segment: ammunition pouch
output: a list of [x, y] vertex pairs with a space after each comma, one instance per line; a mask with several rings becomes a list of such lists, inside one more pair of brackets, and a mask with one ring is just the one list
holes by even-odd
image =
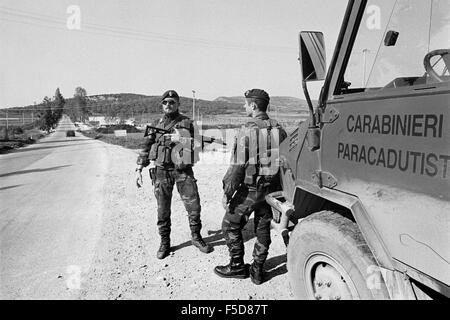
[[158, 144], [154, 143], [151, 147], [150, 151], [149, 152], [148, 159], [152, 161], [155, 161], [157, 158], [158, 152], [157, 147], [158, 149]]
[[163, 145], [159, 145], [157, 148], [157, 155], [156, 162], [161, 165], [165, 166], [170, 164], [172, 163], [171, 156], [171, 148], [167, 146]]
[[171, 156], [172, 147], [169, 139], [164, 138], [166, 137], [161, 137], [160, 140], [152, 145], [148, 157], [150, 161], [155, 161], [158, 165], [163, 166], [165, 166], [172, 165], [172, 161]]
[[254, 186], [256, 185], [257, 175], [257, 168], [255, 164], [251, 164], [246, 166], [244, 180], [244, 184], [248, 186]]
[[245, 174], [244, 184], [250, 187], [256, 188], [258, 190], [263, 189], [269, 187], [272, 189], [277, 190], [281, 187], [280, 182], [280, 178], [279, 173], [272, 175], [262, 175], [259, 171], [256, 165], [251, 165], [247, 167]]

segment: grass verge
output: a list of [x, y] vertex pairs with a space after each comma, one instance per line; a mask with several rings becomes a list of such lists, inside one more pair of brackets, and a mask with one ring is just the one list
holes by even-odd
[[18, 134], [9, 135], [9, 139], [0, 139], [0, 154], [5, 154], [12, 150], [36, 143], [40, 139], [46, 135], [41, 130], [35, 129], [26, 130], [22, 133]]
[[119, 145], [126, 148], [133, 149], [137, 149], [141, 148], [142, 143], [144, 139], [144, 132], [134, 133], [127, 133], [127, 137], [117, 137], [113, 134], [105, 134], [99, 133], [93, 130], [83, 131], [81, 133], [87, 137], [94, 139], [97, 139], [110, 144]]

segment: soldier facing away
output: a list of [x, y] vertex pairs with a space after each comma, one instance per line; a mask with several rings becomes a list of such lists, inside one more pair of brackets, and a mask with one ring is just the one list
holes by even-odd
[[[226, 211], [222, 224], [222, 228], [231, 258], [229, 265], [215, 267], [214, 272], [221, 277], [230, 278], [247, 278], [249, 274], [253, 283], [260, 284], [264, 281], [263, 276], [263, 266], [267, 258], [269, 246], [271, 242], [270, 233], [270, 226], [272, 218], [272, 211], [270, 205], [266, 203], [265, 196], [270, 193], [281, 189], [280, 182], [278, 159], [278, 145], [286, 138], [287, 134], [277, 121], [269, 118], [267, 111], [270, 99], [269, 95], [264, 90], [252, 89], [245, 93], [246, 102], [244, 106], [248, 116], [253, 117], [239, 132], [236, 137], [232, 153], [232, 161], [223, 179], [223, 187], [224, 191], [223, 204]], [[244, 262], [244, 246], [242, 230], [248, 221], [252, 212], [254, 212], [254, 223], [256, 238], [253, 253], [253, 262], [250, 268]], [[271, 161], [267, 161], [270, 157]]]
[[[170, 254], [171, 208], [172, 191], [175, 184], [187, 211], [192, 238], [191, 243], [202, 252], [207, 253], [212, 252], [212, 247], [205, 243], [200, 233], [202, 225], [200, 215], [201, 208], [198, 190], [192, 167], [194, 162], [194, 157], [188, 157], [190, 161], [184, 161], [189, 154], [194, 155], [194, 144], [190, 144], [190, 151], [184, 147], [180, 148], [180, 130], [188, 132], [188, 136], [194, 137], [194, 126], [192, 121], [186, 116], [179, 112], [179, 97], [176, 91], [168, 90], [162, 95], [161, 100], [164, 116], [153, 126], [176, 133], [168, 134], [151, 131], [146, 138], [137, 160], [137, 171], [136, 183], [139, 188], [143, 184], [141, 171], [144, 167], [149, 166], [150, 177], [154, 186], [154, 192], [157, 202], [158, 219], [157, 224], [161, 240], [160, 246], [157, 255], [157, 259], [163, 259]], [[179, 155], [184, 152], [184, 157]]]

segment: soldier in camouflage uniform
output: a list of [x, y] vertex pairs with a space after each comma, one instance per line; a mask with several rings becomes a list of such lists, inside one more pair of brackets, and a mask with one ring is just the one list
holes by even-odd
[[162, 95], [161, 102], [164, 113], [163, 118], [156, 122], [154, 126], [174, 132], [174, 134], [165, 134], [152, 131], [146, 138], [137, 160], [137, 175], [136, 182], [138, 187], [142, 187], [142, 177], [141, 172], [143, 167], [150, 166], [150, 175], [154, 188], [154, 192], [157, 202], [158, 219], [157, 223], [161, 240], [160, 246], [157, 252], [157, 259], [164, 259], [170, 252], [171, 212], [171, 203], [173, 187], [176, 185], [188, 215], [192, 239], [192, 244], [202, 252], [207, 253], [211, 252], [212, 248], [204, 242], [200, 233], [202, 227], [200, 216], [201, 206], [197, 186], [192, 167], [195, 160], [194, 144], [190, 144], [188, 148], [180, 147], [180, 131], [187, 132], [188, 137], [194, 137], [194, 127], [192, 121], [186, 116], [179, 112], [179, 95], [173, 90], [168, 90]]
[[[226, 211], [222, 224], [222, 228], [226, 241], [231, 259], [228, 265], [216, 266], [214, 270], [217, 275], [227, 278], [247, 278], [249, 274], [253, 283], [260, 285], [263, 281], [263, 266], [267, 258], [269, 246], [271, 242], [270, 233], [270, 226], [272, 218], [272, 211], [270, 205], [265, 202], [265, 195], [280, 189], [279, 174], [263, 176], [261, 166], [257, 163], [249, 161], [252, 154], [250, 149], [258, 144], [261, 140], [256, 143], [251, 143], [252, 132], [258, 137], [261, 129], [276, 128], [280, 144], [287, 137], [286, 133], [276, 121], [269, 118], [266, 112], [270, 99], [268, 94], [264, 90], [254, 89], [245, 93], [246, 102], [245, 107], [248, 116], [253, 117], [240, 131], [235, 140], [232, 155], [232, 162], [223, 179], [224, 198], [223, 203]], [[250, 268], [244, 262], [244, 246], [242, 230], [248, 221], [252, 212], [254, 212], [254, 223], [256, 238], [253, 253], [253, 262]], [[257, 146], [256, 153], [261, 153], [261, 146]], [[275, 172], [279, 172], [277, 163]]]

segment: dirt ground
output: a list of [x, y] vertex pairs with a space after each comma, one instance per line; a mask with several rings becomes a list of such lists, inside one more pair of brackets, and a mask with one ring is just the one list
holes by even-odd
[[[214, 251], [208, 254], [202, 253], [191, 245], [187, 214], [178, 194], [175, 190], [172, 205], [172, 254], [163, 260], [156, 259], [156, 252], [159, 246], [159, 239], [156, 223], [156, 202], [147, 169], [143, 171], [144, 187], [137, 190], [135, 183], [135, 163], [138, 152], [118, 146], [111, 146], [108, 150], [110, 167], [106, 176], [104, 187], [104, 204], [101, 233], [89, 271], [81, 276], [80, 299], [220, 299], [293, 299], [287, 280], [286, 251], [282, 239], [276, 229], [272, 229], [272, 243], [265, 267], [268, 281], [259, 286], [254, 285], [249, 279], [224, 279], [214, 275], [213, 268], [219, 264], [227, 264], [229, 260], [228, 252], [221, 230], [221, 223], [224, 211], [221, 205], [222, 191], [221, 180], [226, 170], [229, 157], [227, 153], [218, 151], [204, 153], [201, 160], [194, 168], [200, 194], [202, 209], [202, 234], [205, 240], [214, 246]], [[250, 264], [255, 237], [253, 230], [253, 219], [251, 219], [245, 229], [244, 235], [246, 252], [245, 261]]]

